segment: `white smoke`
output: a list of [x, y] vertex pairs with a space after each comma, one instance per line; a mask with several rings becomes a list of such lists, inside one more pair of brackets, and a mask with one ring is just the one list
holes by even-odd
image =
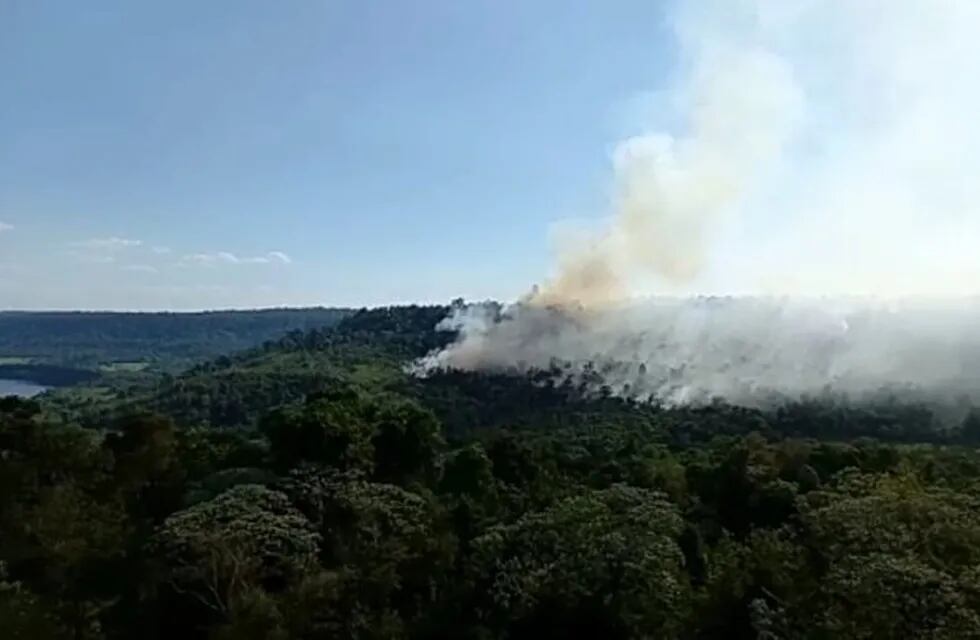
[[808, 395], [845, 394], [854, 399], [868, 398], [885, 390], [915, 389], [932, 397], [956, 400], [980, 390], [980, 299], [944, 303], [934, 300], [912, 300], [884, 303], [861, 299], [704, 298], [664, 298], [599, 309], [546, 308], [522, 303], [501, 310], [493, 305], [476, 305], [457, 309], [441, 328], [459, 331], [459, 339], [447, 349], [432, 354], [417, 364], [420, 372], [451, 368], [505, 372], [552, 370], [557, 378], [570, 377], [595, 392], [605, 385], [612, 393], [670, 404], [706, 403], [719, 398], [738, 404], [757, 405]]
[[[668, 94], [683, 123], [679, 128], [652, 121], [649, 131], [621, 143], [614, 154], [615, 190], [609, 226], [559, 256], [556, 273], [502, 316], [487, 317], [479, 307], [456, 311], [457, 342], [421, 363], [421, 368], [508, 369], [547, 368], [559, 362], [574, 375], [594, 366], [613, 390], [671, 402], [695, 402], [717, 395], [735, 401], [830, 390], [865, 392], [886, 385], [971, 390], [980, 381], [980, 306], [967, 297], [980, 293], [980, 209], [976, 177], [980, 167], [980, 2], [969, 0], [705, 0], [680, 3], [671, 16], [680, 52], [679, 82]], [[661, 295], [749, 294], [742, 300], [648, 298]]]
[[704, 268], [712, 225], [742, 196], [756, 174], [779, 158], [802, 117], [802, 95], [786, 62], [755, 42], [737, 37], [709, 39], [678, 33], [692, 60], [690, 73], [675, 91], [675, 102], [686, 110], [687, 122], [682, 132], [653, 131], [625, 140], [615, 148], [613, 163], [616, 177], [613, 224], [584, 245], [561, 255], [558, 275], [533, 294], [538, 303], [549, 304], [574, 302], [592, 306], [621, 300], [630, 293], [634, 277], [652, 273], [673, 284], [692, 284]]

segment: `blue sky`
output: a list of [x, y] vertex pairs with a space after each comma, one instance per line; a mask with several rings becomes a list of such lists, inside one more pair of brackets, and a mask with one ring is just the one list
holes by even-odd
[[549, 230], [562, 219], [598, 218], [607, 212], [612, 146], [642, 126], [644, 98], [667, 84], [674, 49], [660, 3], [644, 0], [601, 2], [556, 0], [282, 1], [172, 2], [5, 0], [0, 12], [0, 308], [178, 309], [310, 304], [351, 305], [517, 296], [550, 269]]

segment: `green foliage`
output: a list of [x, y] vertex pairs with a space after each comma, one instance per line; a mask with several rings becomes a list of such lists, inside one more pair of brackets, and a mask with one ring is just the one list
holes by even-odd
[[240, 485], [209, 501], [195, 505], [168, 518], [150, 542], [151, 552], [162, 563], [165, 579], [177, 592], [191, 596], [225, 617], [242, 604], [242, 600], [260, 586], [273, 591], [283, 590], [315, 567], [319, 538], [303, 515], [292, 506], [285, 495], [258, 485]]
[[52, 640], [62, 637], [62, 632], [51, 610], [35, 595], [18, 582], [12, 582], [7, 579], [6, 567], [0, 563], [0, 629], [3, 629], [4, 637], [13, 640]]
[[[913, 397], [883, 397], [861, 405], [826, 399], [790, 402], [768, 410], [723, 405], [666, 408], [588, 392], [554, 370], [518, 375], [445, 372], [423, 380], [405, 374], [404, 364], [453, 338], [433, 329], [446, 307], [407, 307], [355, 312], [332, 328], [293, 332], [274, 342], [199, 364], [181, 373], [112, 372], [98, 383], [30, 401], [0, 397], [0, 636], [5, 638], [370, 639], [597, 637], [697, 639], [980, 638], [980, 451], [968, 446], [980, 432], [975, 411], [964, 404], [953, 419]], [[134, 337], [132, 361], [157, 362], [173, 345], [147, 350]]]
[[683, 558], [676, 541], [683, 523], [678, 512], [662, 495], [630, 487], [616, 486], [606, 490], [591, 492], [583, 496], [566, 499], [543, 511], [527, 514], [513, 524], [492, 528], [473, 543], [472, 573], [475, 589], [487, 597], [481, 608], [491, 628], [513, 626], [547, 629], [548, 618], [558, 614], [566, 634], [586, 624], [596, 636], [676, 635], [686, 617], [689, 597], [688, 581], [683, 569]]
[[375, 454], [375, 477], [383, 482], [408, 483], [414, 481], [431, 485], [437, 478], [439, 461], [438, 457], [444, 443], [441, 434], [441, 424], [432, 412], [411, 401], [383, 402], [373, 413], [374, 433], [372, 443]]
[[324, 607], [344, 605], [341, 610], [359, 613], [347, 621], [334, 619], [327, 625], [351, 637], [378, 637], [372, 629], [422, 621], [445, 594], [443, 589], [452, 565], [456, 545], [439, 506], [430, 496], [413, 493], [394, 485], [367, 481], [358, 475], [327, 468], [306, 467], [294, 470], [279, 486], [316, 527], [323, 539], [322, 565], [330, 571], [302, 587], [297, 596], [322, 601]]
[[304, 462], [327, 464], [343, 470], [361, 470], [370, 472], [373, 467], [373, 430], [364, 401], [355, 392], [348, 391], [327, 396], [314, 398], [301, 405], [286, 407], [275, 411], [263, 419], [259, 429], [269, 440], [272, 454], [282, 468], [289, 468]]
[[850, 472], [842, 475], [831, 490], [809, 493], [803, 501], [802, 523], [806, 534], [830, 561], [841, 561], [853, 555], [884, 553], [896, 555], [913, 554], [935, 568], [948, 571], [956, 567], [967, 567], [980, 563], [980, 501], [975, 497], [940, 489], [922, 487], [915, 476], [879, 476]]
[[914, 559], [898, 557], [884, 553], [876, 553], [862, 557], [860, 562], [833, 566], [821, 586], [822, 601], [828, 606], [814, 622], [830, 635], [857, 639], [888, 638], [980, 638], [980, 618], [976, 610], [970, 608], [963, 590], [953, 577]]

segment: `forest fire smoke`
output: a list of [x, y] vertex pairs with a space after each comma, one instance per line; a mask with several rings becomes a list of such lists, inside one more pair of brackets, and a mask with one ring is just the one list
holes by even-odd
[[698, 56], [698, 67], [684, 93], [695, 106], [687, 136], [675, 137], [665, 133], [652, 133], [625, 140], [614, 153], [616, 188], [612, 225], [585, 246], [560, 257], [558, 275], [530, 298], [535, 303], [599, 305], [621, 300], [629, 294], [630, 274], [648, 272], [674, 283], [686, 284], [694, 280], [704, 266], [708, 228], [727, 207], [735, 203], [755, 169], [777, 159], [797, 119], [802, 101], [789, 69], [781, 60], [762, 50], [742, 50], [717, 47]]
[[679, 4], [670, 15], [678, 51], [678, 78], [661, 105], [648, 130], [619, 144], [613, 154], [614, 188], [608, 225], [579, 244], [560, 251], [554, 275], [503, 312], [480, 305], [457, 310], [443, 325], [459, 332], [457, 342], [417, 364], [420, 371], [446, 367], [505, 370], [562, 366], [573, 375], [587, 367], [615, 389], [670, 402], [694, 402], [716, 397], [744, 401], [777, 395], [838, 391], [863, 392], [890, 385], [974, 389], [980, 370], [965, 359], [980, 342], [980, 308], [974, 298], [980, 282], [980, 208], [975, 178], [980, 169], [980, 88], [972, 81], [980, 65], [980, 4], [970, 0], [825, 0], [708, 0]]

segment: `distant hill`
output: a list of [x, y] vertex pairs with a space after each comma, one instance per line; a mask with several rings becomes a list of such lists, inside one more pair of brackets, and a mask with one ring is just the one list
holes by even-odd
[[420, 379], [407, 373], [406, 364], [454, 340], [454, 333], [435, 329], [451, 310], [449, 306], [403, 306], [355, 311], [334, 325], [308, 331], [296, 330], [258, 346], [202, 361], [180, 373], [115, 374], [46, 396], [45, 406], [62, 420], [96, 426], [124, 414], [146, 409], [171, 417], [179, 424], [223, 428], [249, 428], [271, 410], [330, 389], [351, 385], [374, 394], [392, 394], [415, 399], [438, 415], [447, 435], [458, 436], [474, 430], [492, 432], [499, 428], [529, 428], [548, 432], [615, 428], [679, 443], [708, 439], [723, 434], [735, 436], [754, 431], [831, 439], [868, 436], [894, 442], [977, 442], [980, 427], [973, 426], [967, 434], [961, 417], [951, 420], [913, 395], [889, 397], [852, 405], [802, 398], [764, 410], [716, 403], [700, 407], [663, 407], [618, 397], [555, 371], [535, 371], [527, 374], [445, 371]]
[[276, 333], [272, 339], [255, 341], [237, 349], [196, 349], [198, 362], [180, 372], [145, 371], [137, 373], [118, 371], [80, 387], [64, 388], [49, 399], [48, 406], [90, 424], [137, 407], [147, 407], [185, 423], [227, 427], [252, 425], [257, 417], [272, 407], [296, 401], [339, 380], [380, 388], [403, 390], [414, 381], [403, 370], [404, 364], [446, 344], [453, 336], [434, 329], [450, 310], [445, 306], [408, 306], [355, 311], [331, 310], [337, 320], [308, 329], [300, 327]]
[[132, 370], [149, 365], [178, 370], [195, 361], [246, 349], [280, 337], [291, 331], [306, 331], [331, 326], [353, 312], [347, 308], [298, 308], [190, 313], [41, 312], [0, 312], [0, 366], [47, 365], [110, 370]]

